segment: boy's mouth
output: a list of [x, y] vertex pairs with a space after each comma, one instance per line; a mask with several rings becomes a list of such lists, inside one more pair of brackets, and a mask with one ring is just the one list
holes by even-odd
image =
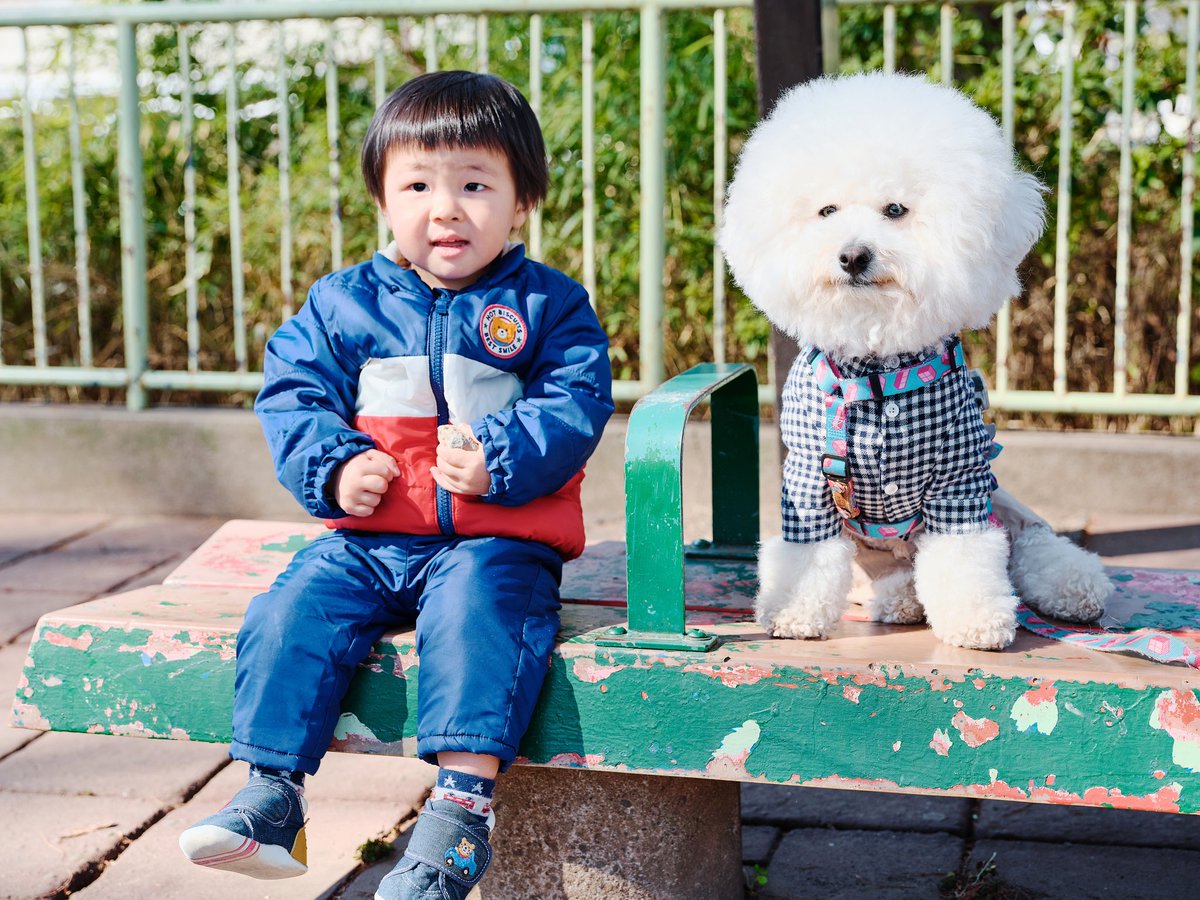
[[459, 249], [466, 246], [469, 242], [465, 239], [457, 238], [446, 238], [432, 241], [433, 246], [440, 248], [455, 249]]

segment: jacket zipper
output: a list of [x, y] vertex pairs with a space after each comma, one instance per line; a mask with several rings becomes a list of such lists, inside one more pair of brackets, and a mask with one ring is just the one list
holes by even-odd
[[[430, 381], [436, 404], [438, 426], [449, 424], [448, 406], [445, 397], [444, 374], [444, 358], [449, 307], [452, 298], [448, 291], [438, 289], [434, 292], [435, 302], [430, 314], [427, 329], [429, 345], [428, 350], [430, 373]], [[442, 534], [455, 535], [450, 493], [439, 485], [436, 488], [436, 512], [439, 528]]]

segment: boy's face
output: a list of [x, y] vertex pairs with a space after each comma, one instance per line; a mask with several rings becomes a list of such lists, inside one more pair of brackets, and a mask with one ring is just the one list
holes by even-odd
[[430, 151], [414, 147], [396, 147], [388, 154], [384, 175], [382, 208], [400, 253], [430, 287], [458, 290], [471, 285], [501, 252], [511, 232], [524, 222], [529, 211], [517, 201], [514, 181], [506, 156], [486, 148], [444, 148]]

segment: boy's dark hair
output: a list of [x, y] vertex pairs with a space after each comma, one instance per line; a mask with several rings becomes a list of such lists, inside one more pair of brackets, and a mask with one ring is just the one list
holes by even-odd
[[507, 158], [515, 183], [517, 201], [531, 208], [546, 198], [549, 178], [543, 137], [537, 118], [522, 94], [512, 85], [497, 76], [460, 71], [440, 71], [415, 77], [394, 90], [377, 110], [371, 122], [362, 148], [361, 167], [368, 192], [377, 203], [382, 203], [384, 167], [392, 148], [410, 146], [430, 151], [444, 147], [493, 149]]

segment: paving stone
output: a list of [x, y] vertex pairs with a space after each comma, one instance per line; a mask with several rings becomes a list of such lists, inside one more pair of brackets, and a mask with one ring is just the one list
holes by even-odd
[[[399, 810], [419, 809], [435, 780], [437, 768], [416, 759], [332, 752], [324, 757], [317, 774], [308, 778], [307, 794], [313, 804], [322, 803], [326, 800], [385, 801]], [[238, 768], [245, 764], [234, 763]]]
[[997, 801], [984, 801], [980, 804], [975, 834], [978, 839], [1019, 839], [1055, 842], [1068, 840], [1076, 844], [1116, 844], [1130, 846], [1167, 847], [1200, 851], [1200, 817], [1131, 810], [1081, 807]]
[[0, 895], [7, 900], [29, 900], [50, 894], [65, 886], [77, 871], [102, 858], [125, 840], [126, 835], [141, 829], [160, 812], [160, 803], [151, 799], [31, 794], [15, 795], [0, 791], [0, 844], [3, 848], [3, 876], [0, 880]]
[[[333, 778], [314, 778], [308, 790], [310, 809], [306, 826], [309, 872], [297, 878], [274, 881], [255, 880], [242, 875], [203, 868], [188, 863], [177, 846], [180, 832], [223, 805], [246, 780], [241, 766], [230, 766], [216, 777], [189, 802], [171, 812], [142, 835], [90, 885], [73, 895], [90, 900], [127, 900], [131, 897], [187, 898], [193, 900], [303, 900], [328, 897], [361, 865], [355, 854], [366, 840], [391, 833], [400, 820], [411, 815], [411, 808], [380, 791], [374, 801], [340, 799]], [[330, 786], [333, 795], [322, 792], [322, 782]], [[388, 864], [379, 878], [392, 867]]]
[[[1190, 850], [987, 840], [975, 844], [969, 864], [973, 871], [993, 859], [998, 881], [1030, 892], [1033, 896], [1087, 900], [1094, 898], [1120, 898], [1124, 900], [1166, 900], [1196, 897], [1196, 876], [1200, 869], [1200, 852]], [[989, 893], [985, 896], [1004, 896]]]
[[742, 858], [744, 863], [763, 863], [769, 860], [781, 830], [775, 827], [750, 825], [742, 827]]
[[923, 900], [938, 900], [942, 882], [958, 868], [963, 846], [962, 839], [949, 835], [880, 831], [841, 831], [829, 829], [797, 829], [785, 833], [767, 868], [767, 883], [759, 887], [758, 896], [774, 898], [821, 898], [825, 900]]
[[66, 794], [151, 799], [161, 804], [177, 803], [192, 786], [207, 779], [226, 758], [226, 748], [222, 745], [68, 733], [49, 733], [0, 762], [0, 790], [12, 792], [10, 797], [20, 794]]
[[48, 547], [97, 528], [106, 523], [110, 517], [97, 513], [50, 513], [50, 514], [7, 516], [0, 523], [0, 566], [29, 553]]
[[44, 732], [13, 728], [10, 723], [9, 709], [24, 665], [31, 633], [22, 633], [10, 644], [0, 649], [0, 759], [38, 737], [42, 736]]
[[972, 804], [967, 799], [912, 795], [761, 784], [743, 784], [741, 791], [742, 817], [744, 821], [809, 827], [870, 828], [890, 829], [898, 822], [904, 823], [905, 830], [928, 832], [944, 831], [965, 834]]
[[91, 596], [111, 590], [172, 558], [192, 551], [219, 527], [221, 520], [209, 518], [126, 517], [115, 520], [104, 527], [58, 549], [20, 560], [0, 570], [0, 590], [19, 591], [67, 592]]
[[[339, 900], [373, 900], [380, 881], [396, 864], [404, 853], [412, 833], [412, 828], [416, 821], [415, 818], [404, 823], [399, 834], [388, 842], [392, 848], [392, 853], [386, 858], [366, 868], [355, 876], [338, 896]], [[467, 900], [479, 900], [481, 885], [469, 894]]]
[[0, 647], [15, 642], [20, 636], [34, 627], [41, 615], [81, 603], [93, 596], [87, 592], [12, 590], [0, 588]]

